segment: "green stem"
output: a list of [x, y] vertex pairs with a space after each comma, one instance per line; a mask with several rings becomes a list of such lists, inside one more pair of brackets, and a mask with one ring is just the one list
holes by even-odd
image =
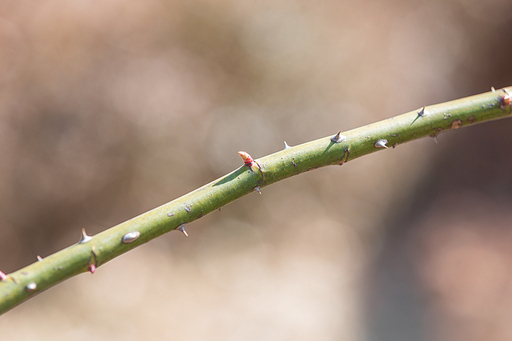
[[[36, 294], [62, 281], [83, 272], [92, 271], [112, 259], [138, 246], [222, 207], [235, 200], [258, 189], [284, 179], [319, 167], [341, 164], [373, 152], [427, 136], [436, 137], [439, 133], [483, 122], [510, 116], [511, 110], [510, 103], [509, 88], [431, 106], [420, 109], [346, 132], [336, 141], [335, 137], [326, 137], [286, 149], [245, 164], [236, 170], [188, 194], [96, 235], [87, 242], [78, 243], [6, 276], [0, 282], [0, 313], [4, 312]], [[123, 236], [131, 232], [137, 232], [141, 235], [130, 243], [123, 243]]]

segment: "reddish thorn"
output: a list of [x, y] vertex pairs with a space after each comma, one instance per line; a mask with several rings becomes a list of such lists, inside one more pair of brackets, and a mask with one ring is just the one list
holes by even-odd
[[37, 258], [38, 261], [42, 261], [44, 259], [38, 255]]
[[252, 157], [247, 153], [243, 151], [238, 151], [239, 154], [243, 160], [245, 165], [247, 166], [251, 166], [252, 165], [254, 161]]
[[258, 186], [254, 188], [253, 191], [255, 191], [259, 193], [261, 195], [260, 187]]
[[7, 275], [1, 271], [0, 272], [0, 280], [3, 281], [7, 279]]

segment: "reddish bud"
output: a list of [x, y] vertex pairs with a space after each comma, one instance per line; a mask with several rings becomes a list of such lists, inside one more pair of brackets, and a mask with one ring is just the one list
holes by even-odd
[[238, 151], [239, 154], [243, 160], [245, 165], [247, 166], [251, 166], [252, 165], [254, 161], [252, 157], [247, 153], [243, 151]]
[[500, 96], [500, 106], [503, 110], [504, 109], [511, 106], [512, 102], [512, 100], [509, 94], [506, 90], [503, 90], [503, 92]]
[[94, 264], [90, 264], [88, 267], [88, 271], [91, 272], [92, 275], [95, 271], [96, 269], [96, 266]]
[[1, 271], [0, 272], [0, 280], [2, 281], [7, 279], [7, 275]]

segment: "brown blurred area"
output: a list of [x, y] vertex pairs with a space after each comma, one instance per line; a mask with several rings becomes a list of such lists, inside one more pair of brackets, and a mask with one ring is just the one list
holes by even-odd
[[[143, 1], [0, 1], [0, 269], [7, 274], [78, 241], [81, 228], [95, 234], [197, 188], [241, 165], [237, 150], [244, 150], [257, 158], [282, 149], [284, 139], [292, 146], [432, 104], [512, 85], [512, 2], [504, 0], [394, 1]], [[2, 338], [14, 340], [162, 340], [510, 340], [512, 312], [512, 120], [502, 120], [440, 135], [437, 146], [432, 139], [421, 140], [350, 162], [344, 166], [321, 169], [281, 182], [240, 200], [188, 226], [189, 238], [172, 232], [100, 267], [94, 275], [84, 274], [67, 281], [17, 307], [0, 318]]]

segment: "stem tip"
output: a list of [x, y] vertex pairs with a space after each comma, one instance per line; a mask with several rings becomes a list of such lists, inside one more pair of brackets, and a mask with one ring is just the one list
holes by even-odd
[[506, 89], [502, 89], [503, 91], [503, 92], [500, 96], [500, 106], [503, 110], [511, 106], [512, 102], [511, 96], [510, 95]]

